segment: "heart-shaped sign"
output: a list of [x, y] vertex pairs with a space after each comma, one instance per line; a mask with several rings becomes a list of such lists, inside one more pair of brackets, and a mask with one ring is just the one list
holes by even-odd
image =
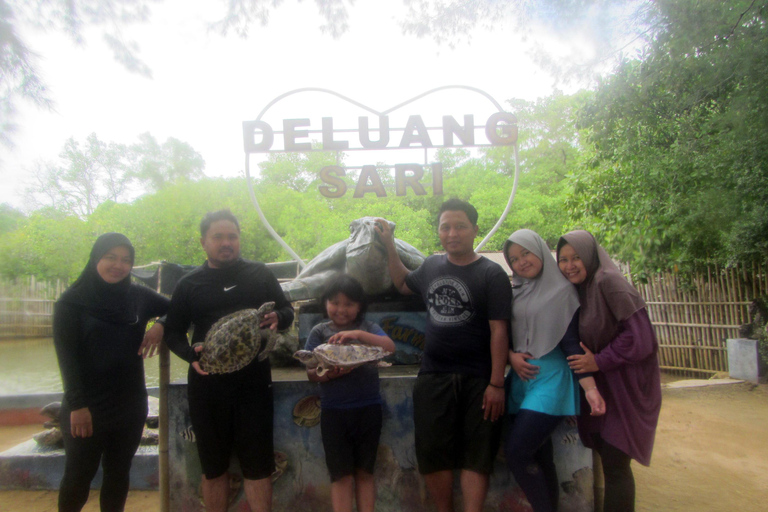
[[[260, 124], [264, 115], [276, 104], [287, 97], [303, 93], [318, 92], [328, 94], [339, 98], [355, 106], [382, 118], [418, 100], [443, 90], [452, 89], [462, 89], [476, 93], [486, 98], [497, 109], [497, 113], [514, 120], [514, 116], [504, 112], [500, 104], [486, 92], [470, 86], [454, 85], [435, 88], [420, 94], [388, 109], [379, 111], [331, 90], [320, 88], [303, 88], [290, 91], [276, 97], [265, 106], [254, 121], [243, 123]], [[503, 140], [504, 145], [514, 145], [515, 171], [512, 190], [504, 211], [499, 219], [490, 231], [477, 246], [475, 250], [480, 250], [499, 228], [510, 211], [518, 185], [519, 171], [517, 132], [516, 123], [513, 131], [508, 131], [505, 138], [496, 134], [497, 126], [489, 121], [489, 125], [486, 126], [486, 135], [490, 141]], [[275, 231], [268, 222], [259, 204], [254, 192], [249, 167], [250, 153], [247, 138], [246, 147], [245, 169], [249, 194], [262, 222], [270, 234], [293, 258], [304, 269], [305, 263]], [[515, 137], [511, 144], [511, 137]], [[270, 145], [272, 140], [267, 140], [267, 141]], [[292, 151], [286, 148], [285, 152]], [[293, 150], [299, 151], [305, 148]], [[470, 146], [475, 144], [464, 144]]]

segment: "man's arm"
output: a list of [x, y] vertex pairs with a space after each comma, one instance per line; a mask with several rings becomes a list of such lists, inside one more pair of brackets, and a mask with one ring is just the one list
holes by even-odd
[[405, 282], [406, 277], [410, 272], [400, 259], [394, 241], [394, 236], [389, 224], [385, 219], [377, 218], [375, 222], [374, 228], [379, 235], [387, 251], [388, 269], [393, 282], [397, 290], [404, 295], [409, 295], [413, 293]]
[[489, 320], [491, 334], [490, 345], [492, 368], [491, 378], [483, 399], [484, 419], [489, 419], [495, 421], [502, 416], [504, 409], [505, 396], [504, 387], [504, 375], [509, 347], [507, 332], [508, 324], [508, 320]]

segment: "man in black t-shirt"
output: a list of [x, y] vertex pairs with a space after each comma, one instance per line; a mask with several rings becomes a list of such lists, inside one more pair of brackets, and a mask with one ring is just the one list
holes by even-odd
[[429, 256], [416, 271], [409, 272], [398, 257], [391, 228], [382, 218], [377, 220], [377, 230], [387, 248], [389, 270], [396, 287], [403, 294], [420, 294], [428, 309], [426, 341], [422, 362], [413, 393], [416, 452], [419, 467], [439, 512], [451, 512], [453, 508], [453, 469], [461, 469], [461, 485], [465, 511], [482, 511], [501, 434], [501, 417], [504, 411], [504, 372], [508, 355], [508, 327], [511, 314], [511, 287], [507, 275], [499, 265], [474, 252], [473, 243], [478, 231], [476, 210], [471, 204], [452, 198], [442, 204], [438, 219], [438, 234], [446, 254]]
[[268, 512], [271, 508], [272, 490], [271, 475], [274, 470], [272, 385], [269, 359], [260, 362], [257, 357], [244, 368], [229, 374], [210, 375], [202, 370], [198, 361], [200, 347], [192, 349], [186, 335], [190, 325], [194, 325], [192, 344], [203, 341], [210, 327], [222, 317], [239, 310], [260, 307], [264, 302], [275, 301], [275, 310], [266, 316], [261, 328], [286, 329], [293, 320], [293, 309], [272, 273], [261, 263], [247, 261], [240, 258], [240, 229], [236, 218], [227, 209], [206, 214], [200, 225], [202, 246], [207, 256], [206, 263], [182, 278], [173, 293], [165, 327], [166, 343], [175, 354], [189, 362], [188, 387], [189, 410], [203, 473], [203, 497], [207, 511], [226, 512], [229, 490], [228, 470], [231, 453], [237, 454], [243, 474], [246, 497], [252, 512]]

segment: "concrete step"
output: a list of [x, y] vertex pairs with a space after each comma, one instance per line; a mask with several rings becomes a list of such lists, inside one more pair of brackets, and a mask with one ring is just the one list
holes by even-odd
[[[64, 471], [65, 463], [64, 450], [40, 445], [35, 440], [29, 440], [1, 453], [0, 454], [0, 490], [37, 490], [58, 489]], [[157, 490], [159, 482], [158, 457], [158, 446], [140, 446], [133, 460], [131, 471], [131, 489], [144, 490]], [[91, 489], [99, 489], [102, 481], [102, 471], [100, 467], [91, 485]]]

